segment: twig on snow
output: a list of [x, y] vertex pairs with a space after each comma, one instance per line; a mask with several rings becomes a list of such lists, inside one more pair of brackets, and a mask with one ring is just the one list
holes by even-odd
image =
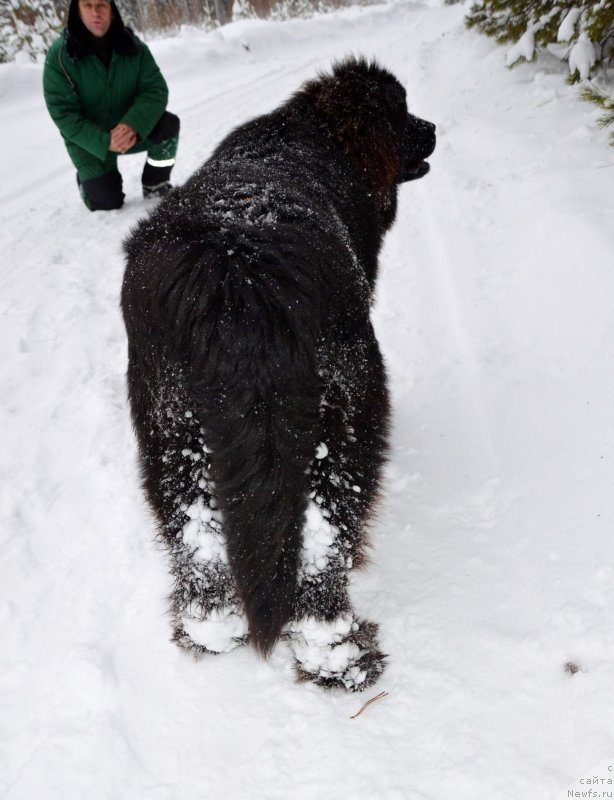
[[390, 694], [386, 691], [382, 691], [382, 692], [372, 698], [365, 703], [356, 714], [349, 718], [353, 719], [357, 718], [368, 706], [377, 701]]

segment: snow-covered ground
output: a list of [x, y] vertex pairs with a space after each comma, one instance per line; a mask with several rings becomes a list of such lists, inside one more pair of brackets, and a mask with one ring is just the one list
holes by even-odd
[[[395, 425], [385, 501], [373, 532], [373, 565], [353, 582], [357, 609], [381, 623], [382, 648], [390, 655], [387, 673], [367, 697], [293, 684], [290, 653], [283, 643], [265, 664], [249, 648], [195, 663], [170, 643], [166, 599], [171, 582], [138, 486], [124, 383], [126, 347], [117, 301], [123, 271], [121, 239], [149, 206], [139, 198], [140, 157], [122, 159], [128, 201], [123, 211], [91, 214], [82, 206], [63, 145], [42, 104], [40, 64], [0, 65], [0, 298], [1, 445], [0, 450], [0, 797], [13, 800], [503, 800], [614, 796], [614, 154], [589, 107], [564, 82], [564, 66], [548, 59], [507, 72], [505, 50], [462, 27], [463, 8], [431, 0], [348, 10], [312, 20], [281, 23], [244, 21], [210, 34], [191, 30], [151, 45], [171, 87], [171, 106], [183, 123], [176, 181], [184, 181], [231, 127], [278, 104], [304, 80], [350, 51], [375, 56], [405, 83], [413, 111], [438, 123], [439, 142], [428, 178], [401, 187], [398, 219], [385, 244], [375, 321], [392, 380]], [[381, 690], [389, 694], [351, 720], [364, 701]]]

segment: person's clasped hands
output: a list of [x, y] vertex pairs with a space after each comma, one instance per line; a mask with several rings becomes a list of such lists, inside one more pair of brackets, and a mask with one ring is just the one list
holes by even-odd
[[120, 123], [110, 130], [111, 137], [109, 145], [109, 151], [121, 153], [123, 154], [136, 144], [137, 140], [137, 134], [135, 130], [126, 124]]

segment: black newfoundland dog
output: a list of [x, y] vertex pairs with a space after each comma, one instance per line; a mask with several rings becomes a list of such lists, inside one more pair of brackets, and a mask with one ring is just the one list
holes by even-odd
[[370, 318], [380, 245], [395, 216], [398, 183], [425, 176], [435, 143], [435, 126], [408, 114], [405, 90], [392, 74], [376, 64], [352, 57], [305, 85], [281, 107], [234, 130], [183, 187], [175, 189], [128, 237], [122, 308], [129, 341], [128, 387], [145, 491], [171, 555], [175, 581], [172, 603], [175, 642], [196, 654], [225, 652], [248, 641], [265, 656], [281, 636], [291, 641], [298, 678], [359, 692], [374, 683], [384, 668], [375, 624], [357, 617], [348, 594], [348, 572], [364, 561], [367, 522], [376, 501], [387, 436], [389, 405], [384, 367]]

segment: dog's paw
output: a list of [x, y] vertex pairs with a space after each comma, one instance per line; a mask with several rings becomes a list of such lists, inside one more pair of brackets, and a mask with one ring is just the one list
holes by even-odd
[[295, 659], [295, 672], [298, 681], [310, 681], [324, 688], [342, 688], [348, 691], [359, 692], [373, 685], [384, 671], [386, 657], [379, 649], [377, 638], [377, 624], [358, 620], [349, 614], [330, 622], [321, 622], [309, 616], [292, 625], [289, 630], [290, 639]]
[[173, 639], [181, 647], [190, 651], [196, 656], [208, 653], [217, 654], [228, 652], [246, 643], [248, 638], [248, 629], [247, 622], [244, 616], [240, 614], [233, 605], [212, 610], [205, 618], [200, 618], [187, 614], [181, 617], [176, 626]]

